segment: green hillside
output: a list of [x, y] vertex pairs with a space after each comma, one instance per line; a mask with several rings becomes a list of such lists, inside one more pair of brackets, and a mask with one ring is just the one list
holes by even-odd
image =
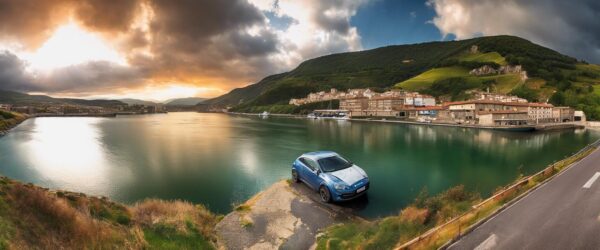
[[464, 62], [481, 62], [479, 63], [491, 62], [495, 63], [499, 65], [506, 65], [507, 63], [504, 57], [502, 57], [499, 53], [495, 52], [490, 52], [486, 53], [464, 53], [457, 57], [458, 60]]
[[22, 93], [11, 91], [0, 90], [0, 103], [6, 104], [21, 105], [34, 105], [57, 104], [68, 104], [75, 105], [92, 106], [111, 107], [116, 106], [127, 105], [126, 103], [116, 100], [88, 100], [84, 99], [64, 98], [54, 98], [49, 96], [41, 95], [30, 95]]
[[449, 100], [462, 100], [470, 97], [463, 92], [470, 90], [475, 89], [485, 90], [489, 89], [494, 92], [506, 94], [510, 93], [522, 84], [519, 74], [508, 74], [481, 76], [474, 76], [469, 74], [470, 69], [458, 66], [451, 67], [434, 68], [405, 81], [396, 84], [394, 87], [410, 91], [416, 91], [429, 94]]
[[394, 86], [407, 90], [414, 91], [420, 91], [428, 88], [434, 83], [443, 80], [451, 78], [460, 77], [469, 77], [469, 69], [462, 67], [457, 66], [453, 67], [449, 67], [435, 68], [424, 72], [414, 77], [399, 83]]
[[[341, 90], [370, 87], [377, 91], [398, 87], [410, 90], [417, 90], [450, 99], [463, 99], [469, 97], [465, 93], [473, 89], [489, 90], [496, 92], [513, 94], [535, 101], [549, 101], [556, 105], [567, 105], [584, 110], [592, 119], [600, 119], [600, 91], [596, 84], [600, 84], [600, 66], [586, 63], [515, 36], [490, 36], [458, 41], [433, 42], [417, 44], [390, 46], [370, 50], [329, 55], [305, 61], [292, 71], [267, 77], [255, 84], [236, 89], [225, 95], [203, 102], [202, 104], [219, 107], [233, 107], [231, 111], [246, 112], [269, 111], [279, 113], [293, 112], [297, 109], [287, 104], [291, 98], [301, 98], [312, 92], [327, 90], [334, 88]], [[498, 67], [502, 65], [522, 65], [530, 80], [522, 82], [517, 74], [481, 76], [471, 76], [467, 72], [484, 65]], [[478, 46], [475, 53], [471, 50], [473, 46]]]

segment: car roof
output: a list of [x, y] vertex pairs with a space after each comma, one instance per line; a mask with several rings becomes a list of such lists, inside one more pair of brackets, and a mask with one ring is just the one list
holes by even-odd
[[334, 156], [338, 156], [340, 155], [335, 152], [331, 151], [318, 151], [314, 152], [310, 152], [302, 154], [301, 157], [305, 157], [313, 160], [316, 161], [323, 158]]

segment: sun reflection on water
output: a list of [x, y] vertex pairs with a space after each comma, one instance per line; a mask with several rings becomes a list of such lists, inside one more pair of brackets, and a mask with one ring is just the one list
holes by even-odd
[[90, 191], [102, 186], [99, 182], [106, 179], [107, 154], [101, 142], [101, 132], [96, 125], [100, 119], [96, 118], [83, 119], [47, 118], [34, 119], [35, 129], [31, 134], [30, 139], [23, 144], [28, 156], [28, 160], [31, 166], [36, 166], [36, 170], [41, 177], [63, 187], [72, 187], [76, 190], [86, 187]]

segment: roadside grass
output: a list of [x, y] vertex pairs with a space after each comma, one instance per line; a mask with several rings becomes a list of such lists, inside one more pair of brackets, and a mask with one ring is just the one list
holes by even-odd
[[474, 205], [472, 209], [434, 230], [428, 235], [421, 236], [422, 238], [406, 245], [400, 245], [404, 243], [400, 241], [397, 247], [415, 249], [437, 249], [453, 239], [461, 235], [472, 226], [483, 219], [487, 218], [496, 212], [508, 203], [520, 196], [525, 194], [553, 176], [561, 172], [565, 167], [577, 162], [594, 151], [596, 148], [590, 148], [555, 163], [534, 175], [518, 179], [513, 183], [505, 188], [499, 188], [492, 197], [478, 204]]
[[495, 52], [490, 52], [486, 53], [464, 53], [457, 57], [458, 61], [473, 62], [492, 62], [496, 63], [500, 65], [506, 65], [507, 63], [504, 57], [502, 57], [499, 53]]
[[415, 201], [401, 211], [399, 215], [386, 217], [375, 221], [367, 222], [358, 221], [334, 225], [327, 228], [317, 238], [317, 249], [321, 250], [338, 249], [390, 249], [394, 248], [423, 249], [437, 249], [453, 239], [469, 230], [472, 226], [495, 213], [509, 202], [531, 190], [558, 173], [566, 167], [580, 160], [595, 150], [595, 148], [590, 148], [555, 163], [535, 175], [524, 177], [520, 175], [515, 182], [505, 187], [498, 188], [490, 198], [482, 201], [478, 194], [466, 191], [463, 186], [457, 186], [437, 195], [430, 197], [425, 189], [419, 194]]
[[328, 228], [318, 238], [317, 242], [318, 244], [317, 249], [390, 249], [397, 245], [397, 243], [407, 241], [433, 227], [444, 222], [453, 217], [463, 213], [469, 209], [471, 205], [480, 200], [478, 194], [469, 192], [461, 185], [450, 189], [437, 195], [429, 197], [426, 190], [423, 190], [411, 205], [402, 210], [398, 215], [388, 217], [372, 222], [353, 222], [345, 224], [338, 224]]

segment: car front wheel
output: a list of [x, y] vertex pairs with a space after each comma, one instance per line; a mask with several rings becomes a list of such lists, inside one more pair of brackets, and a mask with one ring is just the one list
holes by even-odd
[[299, 179], [298, 174], [296, 170], [292, 170], [292, 181], [295, 183], [299, 182]]
[[323, 186], [322, 185], [319, 189], [319, 193], [322, 201], [326, 203], [329, 203], [331, 200], [331, 196], [329, 191], [327, 187]]

